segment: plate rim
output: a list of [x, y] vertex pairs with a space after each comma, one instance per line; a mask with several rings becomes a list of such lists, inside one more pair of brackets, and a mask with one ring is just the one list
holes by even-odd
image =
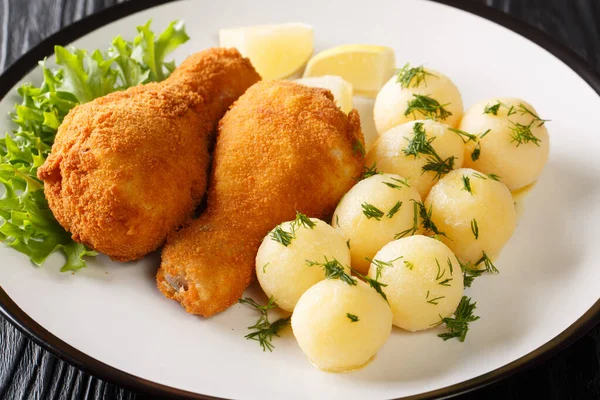
[[[0, 312], [10, 323], [31, 340], [60, 359], [82, 370], [90, 375], [136, 392], [178, 399], [207, 399], [226, 400], [221, 398], [203, 394], [195, 393], [161, 384], [136, 376], [102, 362], [78, 350], [49, 332], [21, 309], [8, 295], [0, 284]], [[547, 360], [576, 341], [600, 323], [600, 297], [581, 317], [559, 334], [534, 350], [503, 366], [471, 379], [428, 392], [401, 398], [396, 400], [421, 400], [452, 397], [494, 384], [516, 373], [526, 370]], [[6, 96], [17, 82], [37, 65], [38, 61], [52, 54], [55, 45], [66, 45], [83, 36], [103, 26], [132, 14], [170, 2], [175, 0], [131, 0], [108, 8], [83, 18], [63, 28], [46, 38], [15, 61], [0, 76], [0, 100]], [[510, 30], [540, 46], [562, 61], [579, 76], [600, 96], [600, 74], [580, 56], [543, 31], [501, 11], [479, 3], [463, 2], [459, 0], [428, 0], [433, 2], [459, 9], [480, 17]]]

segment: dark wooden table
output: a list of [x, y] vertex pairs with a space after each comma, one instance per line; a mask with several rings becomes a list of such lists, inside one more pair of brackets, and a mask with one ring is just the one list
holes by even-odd
[[[97, 379], [60, 360], [33, 343], [0, 316], [0, 399], [140, 399], [144, 396]], [[461, 397], [463, 399], [600, 399], [600, 325], [588, 334], [550, 360], [492, 386]], [[0, 71], [2, 71], [30, 48], [49, 35], [76, 20], [125, 0], [0, 0]], [[600, 0], [464, 0], [483, 3], [507, 13], [543, 30], [578, 53], [600, 72]]]

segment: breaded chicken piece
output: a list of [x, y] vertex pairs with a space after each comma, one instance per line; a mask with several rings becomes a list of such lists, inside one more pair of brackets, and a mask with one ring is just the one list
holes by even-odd
[[38, 171], [38, 177], [44, 181], [44, 192], [54, 216], [63, 227], [72, 234], [73, 239], [120, 261], [128, 261], [141, 257], [161, 246], [167, 235], [188, 219], [204, 196], [210, 159], [209, 148], [218, 121], [233, 102], [260, 78], [248, 60], [244, 58], [234, 49], [210, 49], [192, 55], [163, 82], [146, 84], [110, 94], [72, 109], [60, 126], [50, 155]]
[[237, 101], [220, 122], [209, 187], [207, 208], [204, 214], [185, 228], [170, 235], [163, 250], [161, 266], [157, 275], [157, 285], [164, 295], [180, 302], [189, 313], [210, 316], [226, 309], [239, 299], [254, 277], [256, 253], [263, 237], [280, 222], [295, 218], [296, 209], [312, 217], [322, 218], [331, 215], [339, 200], [353, 185], [363, 169], [364, 156], [358, 149], [363, 142], [358, 113], [353, 109], [348, 116], [337, 108], [330, 91], [306, 87], [292, 82], [264, 81], [254, 85]]

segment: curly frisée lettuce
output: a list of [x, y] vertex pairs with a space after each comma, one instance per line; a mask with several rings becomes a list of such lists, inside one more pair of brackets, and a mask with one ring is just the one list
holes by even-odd
[[106, 52], [96, 50], [92, 53], [79, 49], [56, 46], [55, 52], [57, 68], [48, 68], [43, 60], [39, 63], [43, 71], [43, 83], [38, 87], [26, 83], [17, 90], [23, 101], [15, 106], [15, 112], [10, 116], [19, 128], [0, 140], [0, 182], [4, 187], [4, 192], [0, 197], [0, 241], [28, 256], [34, 264], [41, 265], [52, 252], [61, 251], [66, 259], [61, 271], [74, 271], [87, 266], [84, 257], [98, 255], [85, 246], [72, 240], [70, 236], [55, 219], [44, 196], [43, 184], [37, 177], [37, 168], [43, 164], [50, 151], [57, 129], [69, 110], [78, 105], [110, 93], [143, 83], [164, 80], [175, 68], [174, 61], [166, 62], [165, 57], [189, 38], [181, 21], [173, 21], [158, 37], [151, 31], [149, 20], [145, 25], [137, 27], [138, 35], [131, 41], [127, 41], [118, 35]]

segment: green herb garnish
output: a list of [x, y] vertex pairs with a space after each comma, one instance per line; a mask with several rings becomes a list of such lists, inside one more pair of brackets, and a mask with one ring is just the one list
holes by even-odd
[[238, 300], [239, 303], [249, 305], [254, 308], [260, 313], [260, 316], [257, 323], [247, 328], [254, 331], [245, 336], [246, 339], [258, 341], [264, 352], [267, 350], [272, 351], [274, 347], [271, 342], [274, 336], [279, 337], [279, 332], [286, 326], [290, 324], [291, 316], [285, 318], [281, 318], [272, 323], [269, 321], [268, 312], [269, 310], [277, 307], [275, 299], [271, 295], [267, 305], [262, 306], [252, 299], [248, 297]]
[[444, 175], [451, 171], [454, 167], [454, 162], [456, 158], [453, 156], [443, 159], [439, 156], [432, 143], [435, 139], [435, 137], [428, 139], [422, 122], [416, 122], [413, 126], [413, 135], [412, 139], [404, 138], [408, 141], [408, 145], [403, 150], [405, 156], [412, 156], [416, 158], [423, 154], [426, 158], [426, 162], [422, 167], [422, 172], [435, 172], [434, 180], [438, 180]]
[[524, 144], [532, 143], [539, 147], [540, 139], [535, 136], [531, 130], [531, 128], [535, 121], [533, 119], [528, 125], [524, 125], [520, 123], [516, 122], [510, 121], [511, 138], [511, 143], [516, 142], [517, 147]]
[[309, 267], [316, 266], [322, 268], [325, 273], [326, 279], [339, 279], [348, 284], [352, 286], [356, 284], [356, 280], [351, 276], [346, 273], [344, 267], [338, 260], [334, 258], [331, 260], [324, 256], [325, 262], [322, 263], [309, 260], [306, 260], [306, 262]]
[[496, 116], [497, 116], [498, 111], [502, 104], [499, 102], [496, 103], [496, 104], [489, 106], [491, 105], [487, 105], [485, 106], [483, 114], [492, 114]]
[[448, 332], [437, 335], [445, 341], [456, 337], [460, 342], [464, 342], [469, 329], [469, 323], [478, 320], [480, 316], [475, 316], [473, 313], [476, 308], [476, 302], [471, 303], [471, 299], [466, 296], [463, 296], [454, 314], [454, 318], [441, 318], [440, 324], [444, 323], [448, 330]]
[[346, 313], [346, 315], [350, 320], [352, 322], [358, 322], [359, 320], [358, 316], [355, 315], [350, 313]]
[[387, 217], [391, 219], [400, 209], [402, 205], [402, 202], [398, 201], [388, 212], [386, 215]]
[[444, 108], [450, 104], [448, 103], [442, 105], [436, 100], [425, 95], [413, 94], [414, 99], [407, 101], [407, 108], [404, 114], [406, 116], [412, 115], [416, 118], [416, 113], [420, 114], [427, 119], [439, 120], [443, 121], [453, 114]]
[[394, 239], [398, 239], [402, 238], [406, 236], [411, 236], [415, 234], [418, 230], [419, 228], [419, 208], [416, 201], [413, 200], [413, 225], [408, 229], [399, 233], [394, 236]]
[[477, 221], [474, 217], [471, 222], [471, 229], [474, 236], [476, 240], [478, 240], [479, 232]]
[[533, 122], [537, 122], [540, 123], [536, 126], [540, 127], [542, 126], [546, 123], [544, 122], [548, 122], [551, 120], [542, 119], [536, 114], [521, 103], [520, 103], [517, 108], [518, 112], [522, 115], [529, 115], [533, 117]]
[[438, 300], [444, 299], [446, 297], [444, 296], [439, 296], [434, 298], [430, 298], [430, 291], [427, 291], [427, 293], [426, 297], [427, 303], [434, 305], [438, 305]]
[[499, 272], [485, 252], [486, 251], [482, 251], [482, 256], [479, 260], [475, 262], [475, 266], [478, 266], [483, 263], [485, 267], [484, 272], [489, 272], [494, 274], [498, 274]]
[[403, 68], [399, 70], [397, 76], [396, 83], [400, 83], [402, 88], [410, 88], [412, 83], [412, 87], [417, 87], [423, 82], [427, 87], [426, 78], [428, 76], [436, 76], [432, 74], [425, 71], [422, 65], [417, 67], [411, 68], [410, 63], [406, 63]]
[[363, 214], [369, 219], [373, 218], [377, 220], [379, 222], [384, 214], [385, 213], [373, 205], [365, 202], [361, 204], [362, 210], [363, 210]]
[[470, 182], [470, 179], [468, 175], [463, 175], [462, 177], [463, 187], [460, 191], [464, 190], [472, 194], [473, 194], [472, 189]]
[[404, 187], [410, 187], [410, 185], [407, 180], [408, 179], [402, 179], [391, 177], [389, 178], [393, 181], [391, 182], [384, 182], [382, 183], [391, 188], [401, 190], [403, 186]]

